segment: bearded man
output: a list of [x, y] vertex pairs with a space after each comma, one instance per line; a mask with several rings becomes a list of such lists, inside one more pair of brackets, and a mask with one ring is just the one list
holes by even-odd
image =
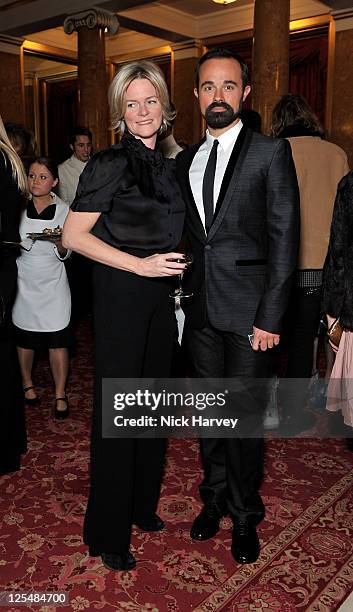
[[[292, 275], [296, 265], [299, 235], [299, 199], [296, 175], [289, 144], [284, 140], [269, 139], [243, 126], [240, 116], [241, 107], [250, 91], [247, 66], [240, 57], [224, 49], [212, 49], [199, 60], [196, 70], [196, 86], [194, 91], [207, 124], [206, 137], [198, 144], [177, 156], [177, 173], [187, 207], [186, 248], [193, 253], [194, 262], [182, 282], [195, 296], [182, 304], [186, 314], [185, 342], [197, 377], [242, 379], [254, 382], [254, 395], [247, 393], [231, 394], [231, 404], [241, 423], [256, 412], [261, 422], [261, 413], [267, 402], [267, 379], [271, 374], [271, 353], [280, 340], [281, 321], [287, 305]], [[200, 441], [204, 478], [199, 489], [204, 508], [192, 525], [191, 536], [194, 540], [206, 540], [218, 533], [221, 517], [228, 513], [233, 520], [232, 556], [239, 563], [252, 563], [257, 560], [260, 550], [256, 527], [263, 518], [265, 510], [259, 491], [262, 477], [264, 445], [261, 426], [247, 431], [247, 437], [238, 434], [231, 438], [205, 438]], [[265, 382], [256, 385], [258, 378]]]

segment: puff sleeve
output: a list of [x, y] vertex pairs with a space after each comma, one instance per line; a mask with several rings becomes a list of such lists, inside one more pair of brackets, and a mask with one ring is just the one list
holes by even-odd
[[122, 188], [122, 180], [127, 168], [127, 161], [122, 152], [122, 149], [117, 146], [95, 154], [87, 164], [80, 177], [78, 186], [75, 198], [70, 208], [76, 212], [95, 212], [106, 213], [110, 211], [112, 204], [113, 197], [119, 194]]

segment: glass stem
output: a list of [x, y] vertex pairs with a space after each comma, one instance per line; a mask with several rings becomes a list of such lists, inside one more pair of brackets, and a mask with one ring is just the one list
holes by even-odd
[[180, 275], [179, 273], [179, 292], [181, 295], [182, 291], [182, 287], [183, 271]]

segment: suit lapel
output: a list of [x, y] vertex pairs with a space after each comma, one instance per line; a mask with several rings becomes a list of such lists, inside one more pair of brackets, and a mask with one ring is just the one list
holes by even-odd
[[235, 144], [225, 172], [218, 200], [217, 201], [214, 220], [208, 235], [208, 239], [212, 238], [218, 229], [225, 215], [232, 198], [235, 189], [245, 160], [252, 137], [252, 131], [248, 129], [244, 126], [239, 135]]

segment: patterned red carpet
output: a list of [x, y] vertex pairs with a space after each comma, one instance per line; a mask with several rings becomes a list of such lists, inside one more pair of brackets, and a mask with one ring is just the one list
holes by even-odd
[[[267, 444], [266, 478], [262, 489], [268, 512], [259, 532], [262, 543], [262, 552], [257, 564], [238, 567], [230, 556], [231, 522], [226, 518], [218, 535], [211, 541], [197, 544], [190, 541], [189, 530], [193, 518], [200, 508], [197, 487], [201, 475], [197, 442], [178, 440], [170, 443], [166, 473], [159, 512], [168, 527], [158, 534], [147, 534], [134, 530], [132, 550], [138, 561], [137, 570], [130, 573], [113, 573], [104, 568], [98, 559], [89, 557], [81, 539], [82, 521], [88, 490], [89, 426], [92, 388], [91, 347], [88, 326], [81, 329], [77, 354], [73, 361], [69, 390], [72, 418], [63, 422], [54, 422], [51, 415], [52, 398], [51, 383], [46, 360], [37, 363], [36, 378], [42, 401], [41, 408], [27, 408], [29, 447], [21, 472], [1, 478], [0, 591], [67, 591], [71, 605], [59, 608], [48, 605], [26, 608], [44, 612], [55, 610], [98, 610], [151, 612], [220, 611], [288, 611], [299, 610], [320, 612], [335, 611], [353, 588], [353, 453], [346, 449], [344, 441], [300, 439], [294, 440], [273, 440]], [[25, 608], [7, 607], [13, 611]]]

